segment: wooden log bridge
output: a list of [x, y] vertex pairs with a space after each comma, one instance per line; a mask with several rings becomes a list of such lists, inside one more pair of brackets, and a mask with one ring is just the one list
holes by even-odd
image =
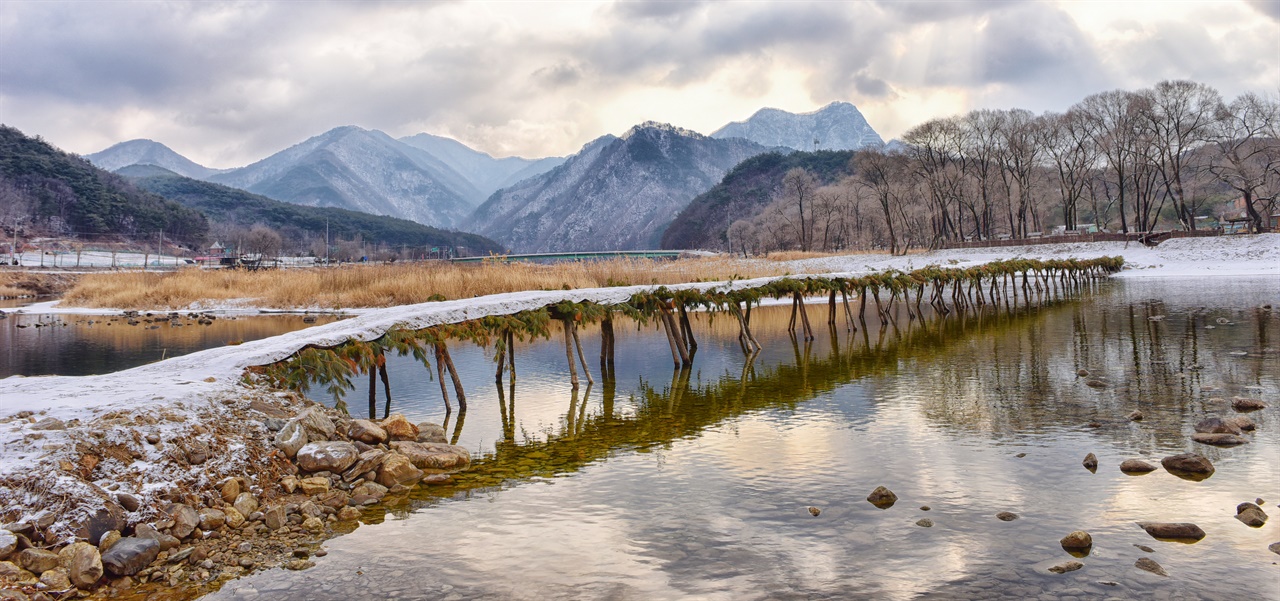
[[[447, 373], [461, 413], [466, 411], [466, 396], [447, 347], [454, 340], [494, 348], [495, 379], [500, 385], [505, 371], [514, 387], [516, 339], [551, 338], [553, 322], [560, 322], [571, 386], [576, 391], [580, 387], [579, 369], [589, 386], [596, 381], [586, 361], [579, 330], [583, 324], [600, 324], [600, 373], [607, 387], [612, 385], [615, 357], [614, 316], [623, 315], [642, 325], [652, 324], [662, 329], [669, 343], [674, 368], [681, 372], [691, 367], [698, 349], [690, 312], [727, 313], [739, 324], [738, 344], [749, 361], [763, 348], [751, 331], [751, 309], [765, 298], [790, 299], [792, 310], [788, 329], [794, 340], [798, 325], [806, 344], [815, 338], [805, 299], [826, 296], [828, 329], [835, 337], [838, 312], [844, 313], [847, 331], [866, 330], [867, 299], [871, 297], [882, 326], [896, 327], [900, 306], [912, 321], [923, 316], [924, 298], [940, 317], [991, 307], [1018, 308], [1089, 290], [1097, 280], [1121, 269], [1122, 257], [1051, 260], [1015, 259], [962, 268], [931, 266], [909, 272], [894, 270], [863, 275], [789, 276], [756, 280], [748, 287], [731, 282], [707, 286], [656, 287], [632, 294], [627, 301], [607, 305], [589, 301], [563, 301], [535, 309], [416, 329], [392, 329], [372, 341], [351, 340], [331, 347], [308, 346], [273, 364], [248, 368], [249, 375], [265, 380], [270, 385], [304, 392], [314, 385], [320, 385], [333, 395], [337, 409], [348, 411], [344, 396], [357, 376], [369, 376], [369, 416], [376, 417], [377, 381], [381, 380], [386, 403], [383, 415], [390, 412], [391, 393], [385, 360], [389, 353], [411, 355], [430, 371], [432, 361], [447, 414], [453, 411], [445, 378]], [[849, 300], [851, 294], [859, 298], [856, 314]]]

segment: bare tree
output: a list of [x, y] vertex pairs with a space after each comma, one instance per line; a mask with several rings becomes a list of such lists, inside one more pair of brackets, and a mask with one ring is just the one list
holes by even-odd
[[804, 168], [791, 168], [784, 176], [780, 193], [780, 198], [787, 207], [794, 208], [794, 211], [784, 211], [780, 213], [787, 222], [796, 221], [793, 227], [800, 250], [805, 251], [811, 250], [813, 221], [812, 216], [814, 198], [818, 185], [816, 178]]
[[1165, 192], [1173, 203], [1179, 221], [1185, 229], [1194, 230], [1198, 200], [1188, 194], [1188, 180], [1193, 177], [1192, 151], [1209, 141], [1223, 106], [1221, 95], [1211, 87], [1201, 83], [1180, 80], [1159, 82], [1154, 88], [1140, 92], [1143, 108], [1141, 113], [1152, 136], [1157, 156], [1156, 166]]
[[257, 255], [264, 260], [269, 260], [277, 257], [282, 247], [282, 238], [274, 229], [262, 224], [254, 224], [243, 237], [243, 252]]
[[1216, 121], [1212, 139], [1216, 150], [1206, 168], [1212, 174], [1241, 195], [1241, 201], [1251, 224], [1251, 229], [1254, 233], [1264, 231], [1263, 212], [1274, 210], [1280, 173], [1280, 140], [1276, 136], [1276, 131], [1280, 126], [1280, 106], [1275, 99], [1246, 92], [1221, 110]]

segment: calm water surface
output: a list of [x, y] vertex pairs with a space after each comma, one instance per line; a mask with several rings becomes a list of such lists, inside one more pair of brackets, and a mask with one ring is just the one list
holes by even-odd
[[[356, 531], [324, 543], [329, 553], [304, 572], [274, 570], [228, 583], [211, 599], [875, 599], [1060, 598], [1255, 599], [1280, 596], [1280, 557], [1266, 549], [1280, 537], [1280, 312], [1260, 308], [1280, 304], [1280, 279], [1115, 281], [1090, 298], [1032, 310], [911, 322], [849, 334], [841, 321], [833, 344], [822, 307], [814, 314], [818, 341], [793, 343], [785, 332], [787, 309], [756, 310], [752, 324], [766, 349], [749, 365], [736, 345], [736, 324], [701, 316], [695, 325], [700, 346], [692, 371], [673, 372], [666, 339], [653, 329], [618, 328], [617, 379], [570, 392], [561, 339], [518, 345], [515, 389], [494, 386], [492, 355], [460, 343], [452, 350], [471, 403], [464, 420], [444, 413], [431, 372], [408, 358], [391, 360], [393, 411], [442, 424], [477, 457], [473, 469], [446, 486], [420, 490], [390, 506], [370, 510]], [[1231, 396], [1263, 398], [1271, 407], [1249, 415], [1259, 424], [1251, 444], [1224, 450], [1190, 442], [1193, 423], [1208, 415], [1231, 416]], [[1129, 477], [1116, 468], [1125, 458], [1158, 459], [1189, 450], [1207, 455], [1218, 469], [1210, 479], [1193, 483], [1164, 471]], [[1196, 545], [1155, 541], [1134, 521], [1195, 521], [1209, 534]], [[1072, 559], [1057, 542], [1074, 529], [1091, 532], [1095, 545], [1082, 570], [1053, 576], [1045, 568]], [[1271, 522], [1255, 530], [1233, 519], [1236, 504], [1264, 497]], [[880, 484], [894, 490], [900, 501], [883, 511], [864, 500]], [[1139, 557], [1152, 557], [1171, 574], [1165, 579], [1132, 567]], [[353, 412], [368, 411], [363, 384], [348, 399]], [[1079, 368], [1108, 383], [1104, 389], [1085, 386]], [[1080, 465], [1090, 451], [1100, 458], [1096, 475]], [[589, 356], [599, 348], [594, 330], [583, 335]], [[994, 518], [1002, 510], [1022, 516], [1009, 523]], [[1136, 408], [1147, 416], [1139, 423], [1125, 419]], [[925, 516], [935, 523], [930, 529], [914, 524]]]
[[203, 326], [183, 312], [179, 320], [170, 322], [167, 312], [153, 312], [149, 318], [145, 313], [136, 318], [137, 324], [131, 326], [125, 318], [117, 315], [99, 316], [13, 313], [22, 306], [6, 310], [7, 317], [0, 320], [0, 378], [11, 376], [66, 375], [76, 376], [110, 373], [184, 354], [273, 336], [335, 320], [334, 316], [317, 316], [315, 323], [305, 323], [301, 315], [222, 316]]

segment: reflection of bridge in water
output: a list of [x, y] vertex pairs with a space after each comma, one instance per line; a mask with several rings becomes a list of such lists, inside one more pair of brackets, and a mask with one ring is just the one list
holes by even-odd
[[[380, 522], [383, 512], [398, 514], [448, 498], [495, 490], [530, 479], [562, 476], [621, 452], [646, 450], [690, 438], [719, 423], [754, 412], [791, 408], [822, 394], [870, 376], [892, 375], [902, 368], [904, 361], [936, 355], [955, 342], [1020, 328], [1042, 317], [1044, 310], [1079, 297], [1070, 295], [1037, 305], [1014, 309], [962, 311], [945, 316], [930, 312], [922, 318], [866, 327], [850, 333], [842, 327], [829, 327], [830, 344], [818, 344], [791, 336], [793, 359], [769, 366], [756, 367], [753, 354], [744, 361], [739, 375], [727, 372], [703, 384], [691, 383], [692, 368], [675, 369], [667, 386], [642, 379], [639, 388], [622, 400], [634, 409], [621, 414], [614, 408], [617, 402], [614, 378], [570, 392], [561, 432], [542, 441], [514, 443], [517, 424], [516, 386], [513, 381], [496, 383], [502, 433], [494, 451], [474, 460], [469, 471], [454, 475], [451, 484], [417, 488], [402, 502], [393, 501], [366, 509], [366, 521]], [[456, 444], [465, 418], [464, 412], [452, 427], [444, 422]], [[600, 395], [598, 410], [587, 411], [596, 389]], [[788, 344], [786, 335], [770, 343]]]
[[684, 251], [638, 250], [640, 251], [608, 251], [586, 252], [544, 253], [497, 255], [478, 257], [454, 258], [450, 262], [461, 263], [529, 261], [560, 261], [608, 259], [621, 258], [654, 259], [677, 259]]

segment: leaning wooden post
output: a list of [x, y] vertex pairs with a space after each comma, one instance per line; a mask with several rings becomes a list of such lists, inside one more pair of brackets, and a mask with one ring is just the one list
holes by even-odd
[[799, 292], [793, 292], [794, 306], [798, 307], [801, 319], [805, 340], [810, 341], [815, 339], [807, 314], [807, 310], [803, 300], [803, 295]]
[[692, 359], [682, 333], [681, 333], [673, 315], [668, 307], [663, 307], [660, 311], [662, 317], [667, 325], [668, 329], [673, 335], [681, 361], [681, 365], [691, 365]]
[[836, 292], [834, 288], [829, 291], [828, 300], [828, 326], [834, 326], [836, 322]]
[[682, 302], [677, 305], [680, 316], [680, 322], [681, 330], [685, 339], [688, 349], [691, 358], [696, 353], [698, 346], [692, 330], [691, 323], [686, 308]]
[[456, 367], [452, 361], [451, 356], [443, 340], [439, 345], [445, 365], [450, 376], [458, 402], [460, 413], [464, 413], [467, 409], [465, 394]]
[[578, 334], [578, 330], [576, 321], [570, 323], [572, 335], [577, 354], [588, 383], [589, 385], [594, 383], [594, 381], [587, 366]]
[[376, 364], [376, 359], [371, 358], [371, 364], [369, 370], [369, 388], [368, 386], [369, 416], [370, 420], [376, 419], [376, 402], [377, 374], [378, 370]]
[[845, 315], [847, 322], [847, 330], [857, 332], [857, 327], [854, 323], [854, 318], [849, 304], [846, 289], [842, 284], [840, 292]]
[[444, 346], [442, 342], [435, 342], [433, 346], [436, 366], [437, 375], [442, 395], [443, 401], [446, 407], [446, 415], [450, 414], [452, 409], [445, 379], [445, 363], [443, 357], [443, 350]]
[[566, 317], [561, 319], [564, 331], [564, 337], [566, 356], [571, 378], [571, 388], [576, 391], [579, 387], [579, 381], [576, 366], [576, 362], [573, 354], [571, 324], [571, 320]]
[[659, 309], [655, 316], [661, 324], [663, 330], [667, 337], [672, 355], [674, 364], [677, 369], [681, 366], [681, 358], [675, 337], [669, 322], [666, 318], [666, 313]]

